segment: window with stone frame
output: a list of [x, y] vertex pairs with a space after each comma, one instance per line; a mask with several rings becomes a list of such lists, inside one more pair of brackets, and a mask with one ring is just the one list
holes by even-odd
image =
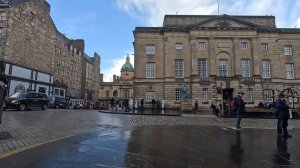
[[184, 78], [184, 60], [182, 59], [175, 59], [175, 78]]
[[289, 63], [287, 64], [286, 65], [286, 78], [289, 79], [294, 79], [295, 78], [294, 75], [294, 64], [290, 63]]
[[0, 27], [0, 38], [3, 38], [4, 36], [4, 28], [2, 27]]
[[198, 61], [198, 75], [201, 77], [207, 77], [207, 60], [202, 58], [199, 58]]
[[6, 20], [6, 12], [5, 11], [1, 11], [0, 14], [0, 21], [2, 21]]
[[251, 88], [250, 87], [247, 91], [247, 97], [248, 101], [247, 99], [248, 102], [253, 102], [253, 89]]
[[228, 75], [228, 59], [220, 59], [219, 62], [219, 71], [220, 77], [227, 77]]
[[270, 62], [270, 60], [262, 60], [262, 77], [265, 78], [271, 78]]
[[240, 44], [240, 48], [243, 49], [247, 49], [248, 47], [248, 43], [246, 42], [241, 42]]
[[176, 101], [180, 101], [181, 99], [181, 93], [180, 89], [176, 89], [175, 92], [175, 99]]
[[145, 100], [149, 102], [150, 101], [152, 101], [152, 99], [155, 99], [155, 92], [146, 92], [145, 99]]
[[146, 78], [155, 78], [155, 63], [147, 63], [146, 66]]
[[290, 45], [284, 45], [284, 55], [287, 56], [292, 56], [293, 54], [292, 46]]
[[262, 43], [261, 46], [261, 50], [263, 51], [267, 51], [268, 49], [268, 44], [266, 43]]
[[183, 44], [181, 43], [176, 43], [175, 47], [177, 51], [178, 50], [182, 50], [183, 48]]
[[147, 44], [146, 47], [146, 55], [155, 55], [155, 45], [153, 44]]
[[129, 98], [129, 91], [124, 91], [124, 98]]
[[274, 96], [273, 98], [274, 94], [274, 91], [270, 89], [265, 89], [264, 92], [264, 100], [267, 102], [273, 102]]
[[208, 102], [208, 90], [209, 89], [205, 88], [203, 90], [203, 102]]
[[250, 77], [250, 60], [248, 59], [243, 59], [242, 58], [241, 63], [242, 77]]
[[199, 43], [199, 48], [203, 48], [201, 49], [206, 48], [206, 42], [199, 42], [198, 45]]

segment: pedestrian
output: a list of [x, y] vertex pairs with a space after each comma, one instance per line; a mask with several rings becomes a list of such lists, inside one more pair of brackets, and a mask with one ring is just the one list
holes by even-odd
[[144, 107], [144, 100], [142, 99], [141, 98], [140, 103], [141, 111], [143, 111]]
[[285, 98], [287, 97], [282, 93], [278, 95], [278, 99], [275, 104], [276, 112], [275, 112], [277, 116], [277, 132], [278, 136], [283, 137], [289, 138], [292, 137], [288, 132], [287, 130], [288, 122], [289, 117], [290, 119], [289, 108], [290, 108], [287, 104]]
[[4, 77], [3, 72], [4, 74], [4, 63], [2, 62], [0, 62], [0, 125], [2, 122], [2, 118], [3, 106], [5, 102], [5, 99], [7, 95], [7, 90], [6, 86], [7, 82]]
[[124, 102], [125, 112], [128, 112], [129, 110], [129, 100], [128, 99], [124, 99]]
[[156, 101], [155, 101], [153, 98], [151, 102], [152, 106], [152, 110], [154, 110]]
[[245, 112], [245, 104], [242, 98], [244, 94], [244, 92], [238, 92], [238, 96], [234, 98], [234, 104], [235, 108], [234, 111], [236, 114], [236, 127], [234, 128], [239, 129], [241, 129], [240, 122], [241, 124], [242, 116]]
[[212, 100], [210, 108], [212, 109], [212, 113], [213, 115], [216, 114], [217, 107], [216, 106], [216, 102], [213, 100]]
[[157, 107], [157, 111], [160, 110], [161, 106], [160, 108], [160, 101], [158, 100], [156, 100]]
[[116, 111], [115, 110], [115, 98], [113, 96], [110, 101], [111, 109], [112, 112]]
[[195, 99], [194, 106], [195, 116], [198, 111], [199, 111], [198, 107], [198, 103], [197, 99]]

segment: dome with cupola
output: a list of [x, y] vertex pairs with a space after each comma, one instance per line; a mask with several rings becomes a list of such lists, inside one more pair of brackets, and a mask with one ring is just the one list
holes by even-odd
[[127, 55], [126, 62], [122, 67], [121, 71], [133, 71], [134, 69], [131, 63], [130, 64], [130, 59], [129, 55]]

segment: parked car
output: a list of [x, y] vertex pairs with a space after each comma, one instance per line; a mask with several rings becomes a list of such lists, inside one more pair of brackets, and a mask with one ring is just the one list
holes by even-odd
[[65, 98], [61, 97], [49, 96], [49, 105], [48, 103], [49, 108], [56, 108], [56, 109], [60, 108], [69, 109], [69, 105]]
[[47, 95], [43, 93], [33, 92], [28, 92], [24, 91], [22, 92], [17, 92], [7, 98], [4, 104], [4, 109], [16, 109], [20, 111], [23, 111], [29, 109], [38, 108], [42, 108], [40, 109], [45, 110], [47, 109], [49, 100]]

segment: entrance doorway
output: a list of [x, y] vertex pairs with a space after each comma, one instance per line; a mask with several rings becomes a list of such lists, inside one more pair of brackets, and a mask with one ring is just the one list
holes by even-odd
[[224, 90], [223, 88], [223, 93], [222, 97], [223, 97], [224, 115], [229, 114], [230, 114], [230, 103], [232, 99], [233, 101], [233, 94], [234, 88], [225, 88]]

